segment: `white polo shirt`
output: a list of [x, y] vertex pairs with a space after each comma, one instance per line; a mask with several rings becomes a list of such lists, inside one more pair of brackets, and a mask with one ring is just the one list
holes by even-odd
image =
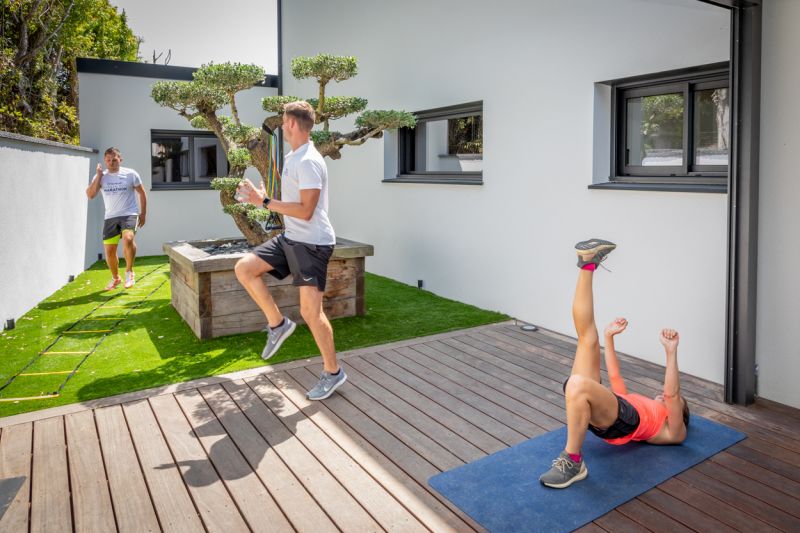
[[285, 236], [292, 240], [308, 244], [323, 245], [334, 245], [336, 241], [335, 233], [328, 216], [328, 181], [327, 168], [322, 155], [315, 148], [311, 140], [296, 150], [292, 151], [285, 157], [281, 182], [281, 201], [300, 203], [300, 191], [304, 189], [320, 189], [319, 199], [312, 216], [308, 221], [284, 215], [285, 231]]

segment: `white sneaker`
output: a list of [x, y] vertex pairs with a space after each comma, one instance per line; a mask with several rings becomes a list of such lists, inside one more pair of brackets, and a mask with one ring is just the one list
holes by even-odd
[[126, 280], [124, 286], [127, 289], [133, 287], [135, 284], [135, 279], [134, 272], [132, 271], [127, 271], [126, 274]]

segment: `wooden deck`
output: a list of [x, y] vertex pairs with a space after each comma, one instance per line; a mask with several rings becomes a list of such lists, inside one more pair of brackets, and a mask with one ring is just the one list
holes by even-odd
[[[426, 485], [431, 476], [560, 427], [565, 421], [561, 384], [569, 372], [575, 341], [547, 331], [527, 333], [508, 323], [443, 334], [345, 354], [342, 359], [350, 380], [336, 395], [321, 403], [307, 402], [303, 392], [315, 382], [320, 366], [317, 360], [297, 362], [88, 403], [0, 419], [0, 480], [16, 478], [22, 486], [0, 521], [0, 531], [293, 531], [467, 531], [480, 528]], [[582, 529], [586, 531], [800, 531], [800, 411], [766, 401], [747, 408], [723, 404], [721, 387], [686, 375], [681, 383], [694, 412], [746, 432], [749, 438], [610, 512]], [[631, 390], [654, 396], [661, 385], [663, 368], [622, 355], [622, 371]]]

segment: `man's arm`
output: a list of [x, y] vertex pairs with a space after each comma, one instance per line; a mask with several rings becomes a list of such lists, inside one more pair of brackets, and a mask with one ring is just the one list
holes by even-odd
[[[311, 189], [300, 189], [301, 202], [287, 202], [271, 199], [268, 206], [269, 210], [283, 215], [308, 221], [313, 215], [320, 197], [321, 189], [311, 188]], [[244, 201], [248, 202], [256, 206], [261, 207], [266, 194], [263, 189], [256, 189], [249, 180], [243, 179], [239, 187], [240, 193], [244, 197]]]
[[138, 227], [140, 228], [144, 226], [146, 221], [147, 203], [147, 199], [145, 190], [143, 185], [133, 187], [138, 196], [139, 200], [140, 208], [140, 212], [138, 220]]
[[679, 341], [679, 336], [677, 330], [663, 329], [660, 335], [660, 340], [665, 349], [666, 355], [666, 366], [663, 395], [668, 414], [667, 422], [671, 441], [678, 443], [684, 441], [686, 434], [686, 428], [683, 419], [683, 407], [680, 395], [679, 373], [677, 361], [677, 348]]
[[627, 320], [623, 318], [617, 318], [610, 324], [605, 329], [604, 351], [606, 366], [612, 391], [616, 394], [627, 394], [626, 386], [620, 372], [619, 365], [615, 350], [614, 341], [615, 336], [625, 330], [627, 326]]
[[96, 170], [96, 175], [95, 175], [86, 191], [87, 197], [90, 199], [92, 199], [97, 195], [101, 188], [102, 180], [103, 173], [101, 165], [98, 163]]

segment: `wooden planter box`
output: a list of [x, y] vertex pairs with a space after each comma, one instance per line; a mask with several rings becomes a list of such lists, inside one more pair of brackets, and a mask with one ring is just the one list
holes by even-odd
[[[170, 259], [171, 279], [171, 303], [197, 336], [202, 339], [262, 330], [267, 326], [265, 316], [235, 277], [234, 266], [243, 253], [211, 255], [200, 249], [206, 246], [241, 240], [236, 238], [203, 241], [180, 241], [164, 243], [163, 249]], [[373, 255], [373, 246], [344, 239], [338, 239], [328, 267], [326, 291], [323, 306], [328, 317], [363, 316], [365, 312], [364, 287], [365, 257]], [[291, 284], [291, 275], [281, 281], [266, 273], [263, 278], [278, 306], [284, 314], [299, 323], [304, 323], [300, 314], [298, 289]]]

